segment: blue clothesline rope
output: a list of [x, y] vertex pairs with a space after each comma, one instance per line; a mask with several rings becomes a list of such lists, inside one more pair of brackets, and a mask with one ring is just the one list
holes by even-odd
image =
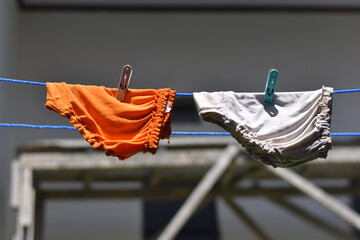
[[0, 123], [0, 127], [21, 127], [25, 128], [42, 129], [63, 129], [72, 130], [76, 130], [76, 128], [71, 126], [67, 126], [53, 125], [40, 125], [24, 124], [20, 124], [4, 123]]
[[[0, 122], [0, 127], [18, 127], [38, 129], [59, 129], [72, 130], [76, 130], [76, 128], [71, 126], [46, 125], [19, 124], [1, 123]], [[172, 135], [188, 135], [209, 136], [230, 136], [230, 133], [224, 132], [172, 132]], [[7, 82], [15, 83], [26, 84], [41, 86], [46, 86], [46, 83], [33, 81], [21, 80], [6, 78], [0, 78], [0, 81]], [[330, 133], [330, 136], [360, 136], [360, 133]], [[351, 89], [347, 90], [338, 90], [333, 92], [334, 94], [341, 93], [347, 93], [360, 92], [360, 89]], [[175, 95], [180, 96], [193, 96], [193, 93], [178, 93]]]
[[333, 94], [344, 93], [349, 93], [360, 92], [360, 89], [350, 89], [346, 90], [339, 90], [333, 91]]
[[[7, 82], [15, 83], [26, 84], [42, 86], [46, 86], [46, 83], [33, 81], [22, 80], [6, 78], [0, 78], [0, 81]], [[333, 94], [343, 93], [347, 93], [360, 92], [360, 89], [348, 89], [344, 90], [339, 90], [333, 91]], [[177, 96], [193, 96], [193, 93], [176, 93]]]
[[[49, 125], [42, 125], [22, 124], [1, 123], [0, 122], [0, 127], [20, 127], [24, 128], [43, 129], [59, 129], [72, 130], [76, 130], [76, 128], [72, 126]], [[229, 136], [232, 134], [225, 132], [173, 132], [170, 134], [174, 135], [191, 136], [197, 135], [195, 136]], [[360, 136], [360, 133], [330, 133], [330, 136]]]
[[42, 86], [46, 86], [46, 83], [40, 82], [31, 81], [21, 80], [6, 78], [0, 78], [0, 81], [7, 82], [15, 83], [26, 84], [35, 85]]

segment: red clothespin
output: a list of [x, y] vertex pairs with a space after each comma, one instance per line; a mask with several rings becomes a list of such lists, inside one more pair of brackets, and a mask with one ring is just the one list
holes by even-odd
[[120, 79], [118, 90], [116, 98], [120, 101], [124, 101], [126, 93], [127, 90], [131, 79], [132, 73], [132, 69], [130, 65], [125, 65], [123, 68]]

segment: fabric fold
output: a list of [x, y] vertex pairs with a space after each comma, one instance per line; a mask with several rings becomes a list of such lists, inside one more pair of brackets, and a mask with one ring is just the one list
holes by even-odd
[[263, 93], [236, 93], [231, 91], [225, 92], [204, 92], [194, 93], [194, 98], [199, 114], [203, 120], [217, 124], [230, 133], [246, 150], [252, 157], [266, 164], [276, 167], [292, 167], [309, 161], [318, 158], [326, 158], [328, 150], [332, 147], [330, 135], [332, 88], [323, 87], [323, 88], [315, 91], [297, 92], [277, 92], [271, 105], [262, 104]]
[[120, 159], [126, 159], [139, 152], [149, 152], [155, 154], [157, 150], [160, 139], [169, 139], [171, 132], [171, 119], [172, 109], [167, 107], [174, 104], [176, 92], [170, 89], [141, 89], [137, 90], [133, 89], [128, 89], [124, 101], [120, 102], [116, 98], [117, 89], [112, 89], [101, 86], [77, 85], [62, 83], [47, 83], [47, 99], [45, 107], [69, 119], [70, 123], [78, 130], [85, 140], [89, 142], [94, 148], [101, 151], [105, 151], [107, 156], [116, 156]]

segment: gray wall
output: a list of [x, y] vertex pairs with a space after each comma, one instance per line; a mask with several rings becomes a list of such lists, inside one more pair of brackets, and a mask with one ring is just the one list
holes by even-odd
[[[7, 21], [5, 2], [0, 2], [0, 72], [1, 72], [5, 71], [6, 67], [6, 46], [7, 42], [4, 37], [5, 36], [7, 35], [7, 31], [8, 27], [7, 26], [8, 22]], [[6, 189], [6, 184], [1, 184], [0, 187], [0, 212], [3, 213], [7, 210], [6, 193], [7, 187]], [[1, 171], [0, 176], [0, 181], [3, 183], [7, 182], [6, 177], [2, 174], [5, 173], [6, 169], [5, 169]], [[5, 224], [0, 224], [0, 238], [4, 238], [4, 234]], [[5, 221], [5, 214], [0, 214], [0, 222], [4, 223]], [[3, 89], [1, 89], [0, 92], [0, 96], [4, 96], [3, 95]], [[6, 161], [3, 157], [2, 159], [2, 165]], [[2, 97], [1, 98], [1, 102], [3, 102], [4, 98]], [[1, 135], [3, 135], [1, 129], [0, 131]], [[3, 149], [2, 151], [2, 156], [3, 154]], [[3, 141], [0, 142], [1, 144]], [[2, 111], [2, 106], [1, 109]]]
[[[280, 71], [278, 91], [293, 91], [317, 89], [324, 85], [338, 89], [358, 87], [357, 73], [360, 56], [360, 30], [358, 26], [360, 15], [324, 14], [236, 14], [157, 13], [85, 13], [27, 12], [21, 14], [19, 21], [19, 37], [17, 71], [15, 77], [40, 81], [62, 81], [116, 87], [122, 65], [129, 63], [135, 68], [131, 88], [148, 88], [171, 87], [181, 92], [226, 90], [243, 91], [263, 91], [267, 70], [273, 67]], [[356, 131], [352, 118], [360, 115], [360, 110], [351, 106], [353, 102], [360, 99], [360, 95], [335, 96], [333, 131]], [[58, 116], [44, 111], [39, 114], [33, 114], [44, 101], [42, 95], [43, 89], [31, 88], [23, 98], [31, 99], [32, 108], [19, 100], [12, 117], [16, 120], [20, 111], [27, 111], [27, 121], [50, 123], [60, 122]], [[29, 89], [29, 87], [16, 87], [14, 91]]]
[[[16, 53], [16, 35], [17, 29], [16, 25], [17, 19], [17, 14], [15, 6], [16, 1], [8, 0], [1, 0], [0, 3], [0, 75], [3, 77], [11, 77], [14, 73], [14, 60]], [[7, 129], [2, 128], [0, 131], [0, 143], [1, 147], [0, 152], [1, 159], [0, 176], [0, 239], [7, 239], [6, 236], [11, 230], [11, 212], [8, 206], [9, 179], [10, 175], [9, 171], [10, 165], [10, 159], [12, 158], [14, 150], [14, 143], [10, 143], [7, 138], [9, 133]], [[9, 102], [8, 96], [6, 90], [6, 86], [2, 86], [0, 89], [0, 121], [4, 122], [6, 118], [7, 109], [11, 108], [11, 102]]]
[[[117, 87], [119, 74], [123, 65], [132, 64], [134, 71], [131, 88], [153, 88], [170, 87], [180, 92], [229, 90], [238, 91], [263, 91], [268, 68], [277, 68], [280, 73], [278, 91], [296, 91], [317, 89], [324, 85], [340, 89], [360, 87], [358, 76], [360, 57], [360, 14], [347, 15], [343, 14], [229, 13], [168, 13], [80, 12], [14, 12], [8, 2], [0, 1], [0, 69], [1, 75], [19, 79], [89, 84]], [[3, 83], [0, 89], [1, 101], [0, 117], [4, 122], [40, 124], [68, 124], [67, 120], [43, 108], [46, 93], [43, 87]], [[0, 235], [7, 222], [7, 240], [15, 219], [8, 209], [9, 164], [18, 145], [35, 139], [54, 138], [81, 138], [77, 132], [52, 130], [0, 129], [2, 137], [0, 143], [5, 142], [1, 151], [1, 161], [0, 210], [6, 210], [7, 214], [0, 216]], [[98, 239], [93, 225], [105, 230], [108, 223], [84, 222], [77, 218], [73, 221], [64, 213], [77, 203], [49, 203], [50, 209], [48, 239], [77, 239], [82, 236], [91, 239]], [[112, 206], [131, 210], [127, 212], [128, 219], [115, 214], [109, 221], [126, 227], [128, 239], [139, 239], [141, 234], [140, 201], [125, 201], [108, 205], [82, 204], [80, 212], [104, 216], [111, 213]], [[360, 131], [359, 127], [353, 124], [360, 116], [359, 102], [360, 94], [349, 94], [334, 97], [332, 132]], [[242, 231], [224, 210], [221, 215], [224, 237], [228, 239]], [[217, 127], [204, 122], [197, 125], [175, 124], [175, 131], [194, 129], [221, 130]], [[322, 235], [311, 228], [301, 232], [322, 239], [331, 239], [331, 236]], [[17, 33], [16, 42], [6, 40], [9, 36], [9, 29]], [[8, 56], [15, 56], [15, 62], [7, 68]], [[288, 226], [290, 235], [297, 227]], [[71, 227], [77, 223], [77, 235]], [[288, 239], [289, 235], [281, 235], [277, 238]], [[345, 225], [338, 218], [330, 217], [339, 223]], [[298, 239], [304, 239], [305, 235], [300, 235]], [[322, 211], [325, 217], [329, 213]], [[119, 234], [115, 228], [113, 234]], [[10, 46], [15, 43], [15, 50]], [[289, 220], [284, 218], [284, 225]]]

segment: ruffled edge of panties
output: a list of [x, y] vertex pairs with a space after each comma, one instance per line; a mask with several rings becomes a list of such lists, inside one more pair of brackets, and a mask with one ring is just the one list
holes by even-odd
[[[160, 139], [169, 139], [171, 132], [171, 122], [172, 112], [176, 95], [176, 91], [169, 89], [159, 89], [156, 95], [155, 102], [156, 110], [154, 111], [152, 119], [149, 125], [149, 130], [145, 144], [145, 148], [143, 152], [150, 152], [154, 155], [156, 153]], [[169, 112], [166, 110], [170, 108]]]

